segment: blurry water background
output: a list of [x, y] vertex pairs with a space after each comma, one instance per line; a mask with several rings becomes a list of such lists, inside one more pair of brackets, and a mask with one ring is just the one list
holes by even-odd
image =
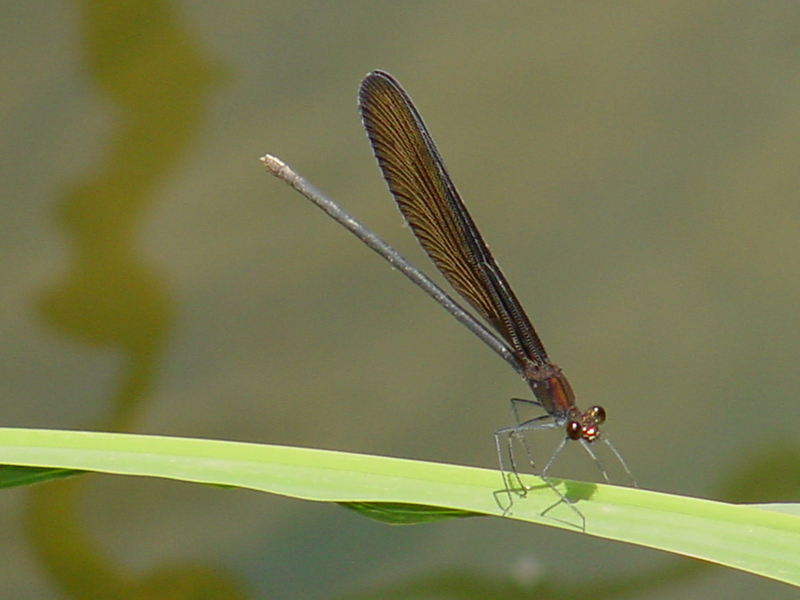
[[[511, 422], [508, 398], [529, 393], [514, 372], [417, 289], [262, 168], [259, 156], [278, 154], [431, 273], [384, 187], [359, 122], [355, 99], [358, 81], [374, 67], [392, 72], [415, 99], [468, 206], [555, 360], [566, 370], [582, 406], [602, 403], [610, 414], [606, 430], [645, 488], [741, 502], [800, 498], [800, 368], [800, 5], [792, 2], [370, 2], [43, 2], [0, 5], [0, 290], [0, 422], [5, 426], [116, 430], [309, 446], [494, 467], [493, 430]], [[321, 598], [388, 597], [391, 590], [435, 597], [568, 597], [591, 586], [593, 598], [791, 598], [795, 590], [753, 576], [585, 536], [496, 519], [473, 519], [391, 528], [342, 509], [259, 494], [132, 478], [91, 476], [0, 493], [0, 598], [10, 598]], [[576, 478], [598, 476], [577, 446], [565, 453], [557, 472]]]

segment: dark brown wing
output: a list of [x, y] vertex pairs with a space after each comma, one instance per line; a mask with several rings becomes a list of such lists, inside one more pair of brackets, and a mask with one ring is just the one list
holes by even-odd
[[476, 228], [445, 168], [444, 164], [417, 110], [398, 82], [385, 72], [377, 71], [368, 74], [360, 86], [359, 101], [363, 122], [384, 177], [402, 213], [424, 249], [439, 270], [458, 293], [506, 340], [522, 366], [527, 360], [541, 366], [549, 363], [544, 347], [521, 306]]

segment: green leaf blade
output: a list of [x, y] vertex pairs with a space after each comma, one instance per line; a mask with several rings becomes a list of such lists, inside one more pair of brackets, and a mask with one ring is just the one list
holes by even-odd
[[[184, 481], [258, 490], [307, 500], [339, 502], [379, 520], [396, 523], [426, 522], [468, 515], [490, 515], [580, 531], [581, 520], [539, 477], [523, 477], [527, 489], [524, 497], [513, 494], [510, 508], [498, 471], [460, 466], [304, 448], [157, 436], [89, 432], [0, 428], [0, 463], [50, 470], [82, 471], [168, 478]], [[561, 480], [556, 484], [585, 518], [585, 534], [647, 546], [727, 566], [800, 586], [800, 510], [793, 504], [777, 510], [753, 505], [736, 505], [643, 490]]]

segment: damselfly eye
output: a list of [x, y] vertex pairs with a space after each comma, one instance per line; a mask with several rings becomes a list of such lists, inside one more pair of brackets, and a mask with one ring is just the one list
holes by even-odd
[[601, 406], [593, 406], [586, 410], [585, 414], [598, 424], [603, 423], [606, 419], [606, 413], [605, 409]]
[[579, 421], [572, 420], [567, 423], [566, 428], [566, 432], [568, 437], [573, 440], [578, 440], [582, 438], [583, 432], [583, 428]]

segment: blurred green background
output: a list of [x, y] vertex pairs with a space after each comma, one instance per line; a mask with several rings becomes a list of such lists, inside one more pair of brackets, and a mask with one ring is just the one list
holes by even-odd
[[[509, 367], [413, 286], [264, 169], [257, 159], [267, 151], [283, 158], [430, 272], [386, 191], [360, 125], [355, 100], [359, 80], [372, 68], [388, 70], [402, 82], [421, 110], [458, 187], [555, 361], [566, 370], [582, 406], [600, 402], [609, 412], [607, 431], [643, 487], [726, 500], [759, 501], [800, 499], [800, 402], [800, 5], [792, 2], [173, 2], [31, 2], [0, 5], [0, 173], [0, 324], [2, 328], [0, 420], [4, 426], [106, 429], [310, 446], [494, 467], [493, 430], [511, 422], [508, 398], [529, 393]], [[774, 582], [641, 549], [497, 519], [471, 519], [410, 527], [388, 527], [339, 508], [249, 493], [138, 479], [86, 477], [0, 493], [0, 598], [522, 598], [796, 598], [796, 591]], [[556, 469], [572, 477], [598, 477], [586, 454], [572, 446]]]

